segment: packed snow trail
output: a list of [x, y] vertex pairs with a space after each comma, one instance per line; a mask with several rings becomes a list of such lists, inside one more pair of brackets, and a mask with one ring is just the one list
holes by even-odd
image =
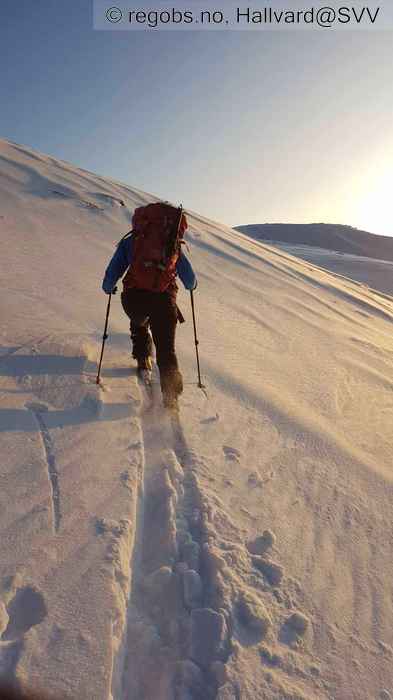
[[187, 448], [179, 417], [161, 408], [158, 384], [154, 383], [148, 388], [141, 386], [145, 396], [145, 405], [141, 415], [144, 459], [143, 496], [139, 501], [141, 509], [133, 559], [133, 577], [128, 615], [127, 645], [124, 653], [122, 685], [119, 697], [123, 700], [136, 700], [143, 697], [169, 700], [188, 697], [197, 700], [213, 700], [217, 695], [219, 680], [214, 666], [227, 660], [230, 652], [230, 640], [224, 617], [218, 612], [203, 606], [208, 600], [210, 581], [201, 556], [203, 544], [201, 498], [194, 473], [187, 468]]
[[[282, 640], [291, 645], [297, 644], [308, 625], [308, 619], [298, 613], [292, 616], [285, 615], [285, 599], [287, 584], [283, 585], [283, 568], [267, 555], [276, 540], [270, 530], [244, 548], [241, 535], [222, 510], [220, 500], [211, 497], [201, 486], [198, 473], [205, 463], [188, 446], [179, 415], [162, 409], [157, 380], [148, 388], [140, 387], [145, 397], [141, 411], [144, 463], [137, 532], [132, 560], [133, 578], [128, 606], [126, 639], [121, 656], [121, 683], [113, 695], [116, 700], [136, 700], [142, 698], [160, 700], [236, 700], [251, 698], [242, 682], [237, 660], [239, 648], [257, 645], [265, 638], [273, 622], [261, 598], [261, 590], [275, 592], [277, 609], [273, 615], [282, 621]], [[284, 677], [288, 675], [289, 661], [274, 655], [266, 645], [263, 649], [267, 663], [274, 657], [283, 675], [279, 697], [309, 697], [301, 694], [301, 682], [286, 684]], [[326, 698], [322, 687], [315, 678], [313, 698]]]

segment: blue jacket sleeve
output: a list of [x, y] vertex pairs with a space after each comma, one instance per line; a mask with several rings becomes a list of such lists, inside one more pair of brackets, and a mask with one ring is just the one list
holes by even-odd
[[102, 285], [102, 288], [105, 293], [110, 294], [113, 289], [120, 278], [125, 273], [131, 262], [132, 256], [132, 242], [129, 237], [120, 243], [115, 252], [106, 270]]
[[192, 290], [196, 289], [197, 285], [197, 279], [191, 264], [185, 254], [182, 251], [177, 262], [176, 270], [184, 286], [188, 290]]

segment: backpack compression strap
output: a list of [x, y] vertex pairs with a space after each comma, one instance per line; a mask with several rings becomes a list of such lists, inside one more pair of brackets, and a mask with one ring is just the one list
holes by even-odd
[[183, 214], [183, 207], [181, 204], [178, 209], [179, 215], [176, 224], [173, 228], [170, 235], [168, 237], [165, 250], [165, 259], [166, 261], [176, 253], [179, 247], [179, 235]]

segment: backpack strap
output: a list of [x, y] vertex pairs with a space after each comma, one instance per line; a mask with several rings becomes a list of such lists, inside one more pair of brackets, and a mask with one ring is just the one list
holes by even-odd
[[183, 208], [182, 203], [178, 208], [178, 218], [169, 235], [167, 241], [165, 252], [165, 260], [167, 260], [173, 255], [177, 252], [179, 255], [181, 246], [180, 245], [179, 235], [183, 216]]

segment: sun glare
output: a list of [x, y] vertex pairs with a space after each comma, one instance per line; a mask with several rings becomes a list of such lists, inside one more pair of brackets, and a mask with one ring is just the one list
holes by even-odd
[[360, 194], [356, 208], [356, 226], [370, 232], [385, 235], [393, 235], [393, 217], [392, 208], [393, 186], [393, 170], [388, 169], [374, 177], [371, 188], [369, 179], [368, 181], [368, 189], [364, 188], [363, 192]]

